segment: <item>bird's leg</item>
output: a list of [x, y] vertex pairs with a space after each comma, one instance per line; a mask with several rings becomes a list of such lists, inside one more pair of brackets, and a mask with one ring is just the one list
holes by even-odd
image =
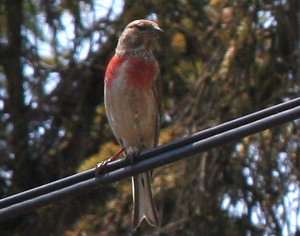
[[119, 151], [109, 158], [97, 164], [95, 170], [95, 176], [96, 176], [102, 173], [103, 171], [107, 165], [109, 163], [119, 158], [119, 156], [126, 150], [123, 148], [122, 147]]

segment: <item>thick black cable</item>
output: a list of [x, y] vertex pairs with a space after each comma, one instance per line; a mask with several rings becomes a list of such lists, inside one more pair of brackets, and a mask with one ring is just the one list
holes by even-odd
[[[211, 128], [196, 133], [191, 136], [184, 138], [178, 140], [173, 142], [166, 145], [163, 145], [153, 150], [147, 151], [141, 154], [141, 159], [148, 158], [152, 157], [159, 154], [173, 149], [174, 148], [181, 147], [185, 145], [193, 142], [198, 141], [211, 136], [240, 126], [263, 118], [283, 111], [300, 105], [300, 98], [296, 98], [289, 101], [276, 105], [242, 117], [233, 120]], [[37, 196], [51, 192], [80, 182], [94, 177], [95, 170], [94, 168], [65, 178], [63, 178], [58, 180], [14, 195], [1, 199], [0, 200], [0, 208], [3, 208], [13, 204], [27, 200]], [[127, 160], [118, 160], [108, 164], [104, 171], [107, 172], [123, 167], [129, 164]]]
[[293, 108], [273, 115], [227, 131], [215, 135], [202, 140], [193, 142], [189, 144], [168, 151], [155, 156], [152, 158], [148, 158], [140, 161], [134, 164], [119, 168], [108, 173], [92, 178], [53, 192], [4, 208], [0, 210], [0, 221], [4, 221], [10, 218], [18, 216], [34, 209], [64, 198], [68, 196], [73, 196], [76, 194], [85, 193], [97, 187], [101, 184], [108, 184], [133, 175], [182, 159], [200, 152], [206, 151], [217, 146], [232, 142], [247, 136], [284, 123], [290, 121], [300, 118], [300, 106]]

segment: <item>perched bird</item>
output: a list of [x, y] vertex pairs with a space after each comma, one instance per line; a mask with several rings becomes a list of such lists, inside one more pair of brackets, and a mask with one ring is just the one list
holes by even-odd
[[[158, 142], [159, 132], [159, 101], [157, 83], [159, 72], [159, 66], [152, 52], [157, 37], [162, 30], [155, 21], [143, 20], [136, 20], [128, 24], [119, 38], [115, 53], [107, 67], [105, 75], [105, 84], [104, 97], [107, 117], [112, 130], [118, 142], [124, 149], [127, 157], [136, 157], [142, 151], [148, 148], [152, 148], [156, 146]], [[159, 221], [158, 213], [153, 201], [150, 183], [151, 175], [149, 171], [132, 177], [133, 201], [133, 224], [136, 229], [144, 219], [152, 226], [159, 226]]]

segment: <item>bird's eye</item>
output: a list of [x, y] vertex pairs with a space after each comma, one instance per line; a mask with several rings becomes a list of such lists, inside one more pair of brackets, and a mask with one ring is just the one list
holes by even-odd
[[147, 27], [143, 25], [136, 25], [136, 28], [140, 30], [141, 31], [143, 31], [147, 30]]

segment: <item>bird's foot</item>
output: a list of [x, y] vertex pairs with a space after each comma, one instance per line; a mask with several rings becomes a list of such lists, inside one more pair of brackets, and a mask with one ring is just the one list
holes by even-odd
[[128, 148], [127, 152], [126, 159], [129, 160], [130, 164], [134, 164], [140, 155], [140, 151], [138, 149], [132, 148]]
[[102, 174], [106, 167], [107, 167], [108, 163], [109, 163], [119, 158], [119, 156], [123, 153], [125, 149], [123, 148], [121, 149], [115, 154], [109, 158], [97, 164], [95, 170], [95, 176]]

